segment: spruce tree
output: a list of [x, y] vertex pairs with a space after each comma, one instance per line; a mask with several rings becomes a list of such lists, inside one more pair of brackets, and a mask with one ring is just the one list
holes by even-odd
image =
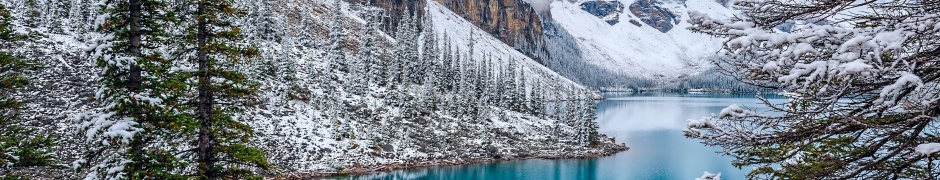
[[[442, 60], [442, 64], [439, 65], [440, 70], [438, 70], [441, 74], [440, 83], [441, 83], [439, 91], [443, 92], [454, 91], [454, 84], [456, 81], [455, 77], [458, 72], [455, 66], [455, 56], [453, 55], [454, 51], [450, 43], [452, 42], [449, 39], [445, 39], [443, 49]], [[449, 37], [446, 32], [443, 37], [447, 38]]]
[[36, 1], [37, 0], [26, 0], [27, 12], [26, 11], [25, 25], [29, 27], [34, 28], [38, 27], [41, 17], [42, 14], [40, 10]]
[[349, 50], [346, 49], [346, 37], [347, 35], [346, 30], [343, 25], [341, 0], [334, 0], [334, 2], [331, 20], [329, 35], [330, 44], [327, 58], [329, 65], [328, 69], [337, 70], [344, 73], [349, 72], [348, 64], [349, 65], [345, 52]]
[[368, 91], [372, 83], [375, 83], [379, 76], [385, 72], [379, 67], [379, 50], [376, 44], [379, 41], [375, 38], [378, 36], [377, 30], [379, 23], [375, 22], [378, 21], [378, 10], [369, 10], [367, 13], [367, 23], [364, 36], [364, 39], [360, 47], [359, 58], [361, 61], [358, 67], [358, 84], [360, 84], [359, 93], [364, 94]]
[[590, 98], [587, 92], [579, 92], [579, 94], [582, 94], [579, 100], [580, 115], [577, 125], [576, 123], [577, 134], [577, 138], [579, 145], [584, 146], [594, 145], [597, 140], [597, 131], [598, 127], [596, 123], [596, 104], [594, 100]]
[[18, 89], [29, 84], [30, 79], [26, 76], [42, 67], [38, 62], [5, 52], [13, 42], [19, 39], [12, 30], [12, 21], [11, 12], [6, 9], [4, 5], [0, 3], [0, 179], [19, 179], [26, 178], [14, 172], [18, 169], [39, 166], [51, 166], [57, 163], [51, 149], [55, 141], [54, 136], [38, 134], [34, 128], [27, 125], [19, 115], [24, 103], [16, 98], [15, 94]]
[[410, 44], [413, 40], [410, 33], [411, 20], [412, 20], [410, 13], [405, 13], [396, 31], [396, 43], [395, 56], [391, 65], [390, 70], [391, 81], [398, 84], [403, 84], [407, 82], [410, 62], [413, 60], [411, 54], [416, 52], [410, 50], [414, 44]]
[[530, 110], [530, 114], [534, 115], [540, 118], [546, 118], [545, 99], [544, 85], [542, 84], [540, 80], [534, 80], [535, 82], [531, 84], [532, 91], [531, 91], [528, 105]]
[[508, 62], [506, 74], [506, 84], [504, 84], [505, 90], [508, 109], [518, 112], [523, 112], [524, 101], [520, 89], [519, 79], [517, 74], [519, 69], [518, 64], [515, 59], [509, 59]]
[[419, 69], [419, 74], [423, 74], [421, 78], [427, 83], [432, 83], [435, 89], [440, 89], [441, 83], [441, 74], [438, 67], [440, 66], [440, 51], [436, 31], [435, 33], [433, 23], [430, 19], [430, 16], [426, 15], [424, 19], [423, 28], [424, 32], [423, 39], [422, 61], [418, 63]]
[[94, 48], [93, 56], [96, 60], [98, 66], [104, 69], [101, 76], [102, 89], [98, 100], [106, 107], [82, 117], [82, 129], [93, 148], [86, 152], [86, 161], [92, 165], [88, 175], [106, 178], [156, 179], [180, 179], [185, 177], [177, 173], [187, 165], [174, 155], [182, 151], [178, 143], [166, 139], [191, 131], [192, 117], [182, 112], [187, 110], [181, 99], [185, 92], [182, 77], [186, 75], [169, 71], [175, 62], [165, 58], [160, 51], [168, 41], [167, 25], [175, 22], [175, 15], [170, 12], [166, 2], [159, 0], [130, 0], [128, 1], [113, 1], [101, 7], [108, 17], [98, 29], [104, 36]]
[[192, 62], [196, 62], [197, 70], [193, 74], [197, 96], [192, 103], [195, 107], [195, 119], [198, 124], [198, 140], [194, 142], [196, 155], [195, 160], [198, 169], [195, 175], [197, 179], [237, 179], [256, 178], [253, 169], [267, 169], [269, 165], [262, 151], [247, 144], [254, 133], [251, 127], [233, 115], [243, 109], [242, 104], [257, 93], [257, 85], [240, 72], [232, 70], [233, 67], [259, 54], [257, 49], [235, 44], [242, 40], [240, 28], [228, 21], [244, 13], [235, 7], [232, 0], [199, 0], [185, 4], [188, 16], [184, 21], [188, 24], [185, 43], [194, 49]]
[[408, 84], [423, 84], [424, 75], [422, 70], [420, 70], [421, 63], [419, 54], [418, 39], [419, 37], [417, 17], [411, 13], [411, 9], [407, 9], [405, 14], [396, 32], [396, 59], [398, 67], [394, 67], [400, 72], [396, 78], [399, 83]]

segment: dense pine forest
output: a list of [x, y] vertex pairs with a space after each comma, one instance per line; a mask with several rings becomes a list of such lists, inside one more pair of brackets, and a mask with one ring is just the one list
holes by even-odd
[[2, 112], [0, 122], [0, 172], [4, 178], [125, 179], [245, 179], [284, 176], [297, 177], [372, 171], [418, 165], [455, 163], [531, 157], [575, 157], [608, 154], [626, 149], [598, 132], [594, 118], [597, 94], [551, 71], [517, 52], [493, 51], [492, 36], [471, 29], [468, 36], [451, 35], [435, 19], [450, 13], [432, 3], [424, 15], [410, 10], [393, 33], [379, 28], [389, 14], [375, 6], [330, 0], [286, 1], [201, 0], [197, 1], [141, 0], [109, 1], [4, 0], [0, 2], [0, 43]]

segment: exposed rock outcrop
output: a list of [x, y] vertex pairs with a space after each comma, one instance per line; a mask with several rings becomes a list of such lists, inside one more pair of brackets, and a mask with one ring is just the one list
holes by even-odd
[[639, 18], [643, 22], [648, 25], [659, 30], [664, 33], [669, 31], [673, 28], [675, 24], [678, 24], [678, 16], [669, 10], [660, 6], [661, 3], [655, 0], [639, 0], [631, 4], [629, 8], [632, 13]]
[[[498, 38], [503, 42], [519, 50], [537, 61], [541, 62], [541, 58], [547, 57], [548, 53], [544, 51], [544, 42], [542, 36], [542, 23], [538, 13], [532, 8], [530, 4], [522, 0], [434, 0], [468, 20], [481, 29]], [[387, 15], [385, 28], [386, 32], [394, 32], [406, 10], [419, 16], [423, 16], [427, 1], [423, 0], [348, 0], [352, 3], [364, 3], [368, 2], [387, 11]]]
[[580, 7], [591, 14], [600, 18], [608, 23], [608, 24], [613, 25], [619, 23], [619, 17], [623, 12], [624, 6], [621, 2], [617, 1], [589, 1], [581, 4]]
[[498, 38], [503, 42], [514, 47], [539, 62], [541, 58], [547, 55], [544, 51], [544, 42], [541, 36], [543, 31], [540, 17], [530, 4], [522, 0], [436, 0], [459, 15], [472, 22], [478, 27]]

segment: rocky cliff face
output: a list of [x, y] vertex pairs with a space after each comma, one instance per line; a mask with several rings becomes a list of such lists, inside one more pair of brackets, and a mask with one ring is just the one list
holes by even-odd
[[544, 46], [542, 35], [542, 25], [540, 17], [530, 5], [522, 0], [435, 0], [445, 6], [464, 18], [472, 22], [478, 27], [498, 38], [503, 42], [517, 49], [540, 62], [540, 57], [546, 56], [543, 50]]
[[580, 5], [582, 9], [590, 13], [591, 14], [601, 18], [611, 25], [619, 24], [619, 17], [623, 12], [624, 6], [621, 2], [617, 1], [588, 1], [590, 2], [585, 2]]
[[660, 6], [661, 2], [654, 0], [639, 0], [630, 5], [629, 10], [635, 15], [644, 23], [664, 33], [670, 31], [674, 26], [674, 25], [679, 23], [679, 20], [676, 14], [667, 9]]
[[[673, 29], [675, 25], [679, 23], [678, 16], [667, 8], [662, 7], [663, 3], [659, 0], [638, 0], [628, 6], [630, 13], [626, 14], [629, 22], [634, 25], [642, 28], [641, 22], [650, 26], [664, 33]], [[623, 12], [624, 6], [620, 1], [612, 0], [593, 0], [580, 3], [581, 9], [603, 20], [609, 24], [614, 25], [620, 22], [620, 17]], [[728, 0], [714, 0], [720, 2], [725, 2]]]
[[[503, 42], [519, 50], [537, 61], [548, 55], [544, 50], [544, 41], [542, 37], [542, 22], [537, 12], [526, 2], [522, 0], [432, 0], [441, 4], [462, 17], [470, 21], [476, 26], [499, 39]], [[423, 17], [427, 0], [348, 0], [352, 3], [370, 3], [386, 10], [387, 13], [385, 31], [392, 33], [407, 10]]]

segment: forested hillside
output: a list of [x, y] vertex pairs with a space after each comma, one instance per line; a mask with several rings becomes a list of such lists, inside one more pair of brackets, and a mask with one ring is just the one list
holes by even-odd
[[[0, 92], [4, 101], [14, 98], [20, 101], [19, 106], [3, 109], [2, 131], [7, 132], [14, 128], [36, 131], [14, 135], [0, 133], [0, 175], [64, 179], [183, 178], [213, 178], [294, 177], [370, 171], [421, 165], [450, 164], [531, 157], [578, 157], [604, 155], [627, 149], [596, 131], [594, 107], [597, 94], [553, 72], [477, 28], [436, 2], [428, 2], [426, 15], [406, 14], [394, 34], [381, 30], [386, 10], [370, 5], [330, 0], [274, 1], [225, 0], [175, 1], [151, 0], [105, 1], [81, 0], [1, 0], [4, 18], [0, 31], [5, 37], [0, 52], [37, 63], [25, 70], [10, 71], [4, 58], [2, 78], [23, 79]], [[23, 162], [25, 149], [31, 152], [49, 163]], [[37, 138], [37, 143], [11, 143], [7, 139]]]

